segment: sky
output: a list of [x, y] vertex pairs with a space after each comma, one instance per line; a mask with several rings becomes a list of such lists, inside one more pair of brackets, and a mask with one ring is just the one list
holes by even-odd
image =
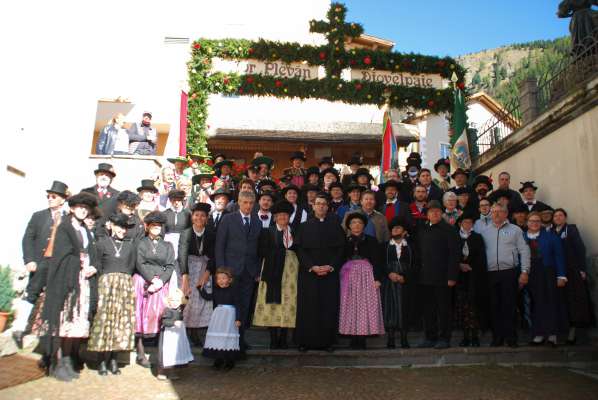
[[569, 19], [558, 19], [556, 13], [560, 0], [373, 0], [339, 0], [345, 3], [348, 9], [347, 22], [360, 22], [364, 27], [365, 33], [394, 41], [395, 51], [410, 52], [442, 56], [456, 56], [516, 43], [561, 37], [569, 34]]

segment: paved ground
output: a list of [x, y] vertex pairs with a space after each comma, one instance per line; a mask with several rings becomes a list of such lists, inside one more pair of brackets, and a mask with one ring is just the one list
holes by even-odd
[[239, 367], [228, 373], [216, 372], [207, 367], [192, 366], [180, 370], [181, 379], [173, 382], [162, 382], [155, 379], [147, 370], [137, 366], [124, 367], [122, 376], [99, 377], [94, 371], [85, 370], [80, 380], [70, 383], [60, 383], [49, 377], [0, 391], [0, 400], [40, 400], [83, 399], [88, 400], [200, 399], [218, 400], [223, 399], [247, 400], [258, 399], [316, 399], [335, 400], [359, 399], [460, 400], [464, 399], [489, 400], [507, 399], [512, 400], [538, 399], [545, 400], [557, 399], [594, 400], [598, 397], [598, 379], [574, 373], [564, 368], [512, 367], [485, 366], [408, 369], [369, 369], [289, 368]]

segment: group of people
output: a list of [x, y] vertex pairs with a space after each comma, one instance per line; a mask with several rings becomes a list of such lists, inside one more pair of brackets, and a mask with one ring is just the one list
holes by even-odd
[[95, 153], [99, 155], [156, 155], [156, 150], [158, 139], [158, 135], [156, 130], [151, 124], [153, 114], [149, 111], [143, 111], [141, 122], [132, 123], [128, 128], [125, 128], [125, 116], [121, 113], [114, 115], [107, 125], [101, 129], [95, 148]]
[[65, 183], [55, 181], [47, 192], [48, 208], [33, 214], [23, 239], [24, 264], [30, 275], [26, 293], [18, 307], [12, 333], [19, 344], [24, 332], [31, 331], [41, 337], [47, 366], [54, 377], [67, 381], [76, 378], [81, 367], [79, 345], [86, 340], [88, 351], [98, 353], [99, 375], [119, 374], [118, 353], [136, 351], [138, 365], [151, 367], [144, 348], [148, 338], [159, 338], [158, 368], [161, 379], [175, 378], [173, 367], [193, 360], [190, 344], [203, 347], [203, 355], [214, 359], [214, 368], [230, 370], [250, 347], [245, 338], [249, 326], [269, 328], [271, 349], [286, 349], [291, 341], [303, 352], [317, 348], [332, 352], [342, 336], [349, 337], [351, 349], [365, 349], [368, 336], [386, 335], [388, 348], [410, 347], [407, 332], [423, 328], [426, 337], [417, 347], [442, 349], [450, 347], [453, 328], [464, 331], [460, 346], [480, 346], [480, 331], [491, 329], [493, 346], [517, 346], [517, 328], [521, 323], [531, 330], [531, 344], [557, 344], [557, 335], [566, 334], [568, 343], [576, 342], [576, 329], [591, 325], [593, 315], [586, 281], [584, 245], [577, 227], [567, 221], [567, 211], [537, 201], [535, 182], [523, 182], [518, 192], [511, 189], [509, 173], [500, 173], [497, 189], [489, 176], [473, 176], [459, 168], [451, 174], [449, 160], [441, 159], [433, 166], [439, 177], [433, 180], [431, 170], [422, 167], [420, 154], [411, 153], [404, 171], [385, 170], [383, 182], [378, 185], [357, 154], [347, 162], [349, 174], [340, 175], [331, 156], [322, 158], [316, 166], [305, 168], [306, 154], [294, 151], [280, 181], [271, 178], [273, 159], [258, 153], [241, 179], [232, 175], [233, 161], [219, 153], [210, 164], [174, 157], [169, 182], [144, 179], [136, 191], [116, 191], [111, 184], [116, 175], [113, 166], [102, 162], [95, 171], [96, 184], [71, 196]]

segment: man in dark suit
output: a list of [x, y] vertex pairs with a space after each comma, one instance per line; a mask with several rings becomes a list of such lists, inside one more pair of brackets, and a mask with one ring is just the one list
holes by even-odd
[[100, 163], [94, 172], [96, 179], [96, 185], [82, 189], [82, 192], [87, 192], [95, 195], [98, 199], [98, 206], [102, 211], [103, 214], [108, 217], [116, 211], [116, 198], [119, 193], [120, 192], [110, 186], [116, 175], [115, 171], [112, 165], [107, 163]]
[[536, 194], [537, 188], [534, 181], [521, 182], [522, 186], [519, 191], [522, 195], [523, 201], [529, 212], [542, 212], [551, 208], [550, 206], [536, 199]]
[[258, 253], [258, 241], [262, 227], [261, 221], [252, 212], [255, 201], [255, 194], [251, 192], [240, 192], [238, 200], [239, 211], [224, 215], [218, 226], [216, 237], [215, 254], [216, 267], [226, 267], [232, 270], [234, 277], [234, 284], [240, 300], [240, 317], [242, 322], [240, 343], [241, 351], [244, 352], [247, 348], [244, 337], [245, 330], [249, 325], [249, 313], [255, 284], [260, 272]]
[[214, 206], [209, 216], [207, 224], [208, 227], [216, 232], [217, 232], [218, 228], [223, 216], [230, 212], [226, 209], [232, 198], [232, 194], [227, 188], [221, 187], [214, 192], [210, 197], [211, 201], [213, 202]]
[[499, 174], [498, 179], [498, 186], [491, 194], [487, 196], [491, 203], [495, 203], [499, 199], [499, 195], [501, 195], [507, 192], [509, 201], [508, 206], [511, 211], [520, 208], [523, 203], [521, 196], [517, 191], [510, 189], [510, 173], [504, 171]]
[[23, 259], [29, 278], [25, 296], [17, 306], [17, 316], [13, 324], [13, 335], [18, 346], [22, 348], [22, 338], [32, 309], [44, 288], [47, 275], [47, 261], [52, 255], [55, 232], [64, 215], [63, 206], [68, 194], [68, 186], [60, 181], [54, 181], [51, 188], [47, 190], [48, 208], [35, 212], [29, 221], [22, 240]]
[[408, 204], [399, 200], [400, 183], [391, 179], [390, 181], [386, 182], [384, 186], [384, 193], [386, 197], [385, 201], [381, 205], [379, 211], [384, 214], [389, 224], [395, 217], [399, 217], [408, 223], [411, 228], [412, 222], [411, 213]]
[[425, 187], [428, 195], [426, 200], [429, 202], [434, 200], [437, 201], [442, 202], [443, 192], [433, 181], [430, 169], [422, 168], [419, 173], [419, 177], [418, 179], [420, 184]]

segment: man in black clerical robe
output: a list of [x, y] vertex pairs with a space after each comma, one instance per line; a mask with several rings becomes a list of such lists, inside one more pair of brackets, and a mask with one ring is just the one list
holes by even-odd
[[345, 234], [341, 227], [338, 217], [334, 214], [328, 214], [328, 200], [326, 194], [321, 194], [316, 197], [314, 207], [314, 215], [301, 225], [296, 239], [298, 247], [298, 255], [300, 264], [298, 280], [297, 317], [296, 321], [295, 340], [301, 352], [310, 349], [325, 349], [332, 352], [338, 328], [339, 288], [339, 272], [343, 259], [343, 252], [345, 240]]

